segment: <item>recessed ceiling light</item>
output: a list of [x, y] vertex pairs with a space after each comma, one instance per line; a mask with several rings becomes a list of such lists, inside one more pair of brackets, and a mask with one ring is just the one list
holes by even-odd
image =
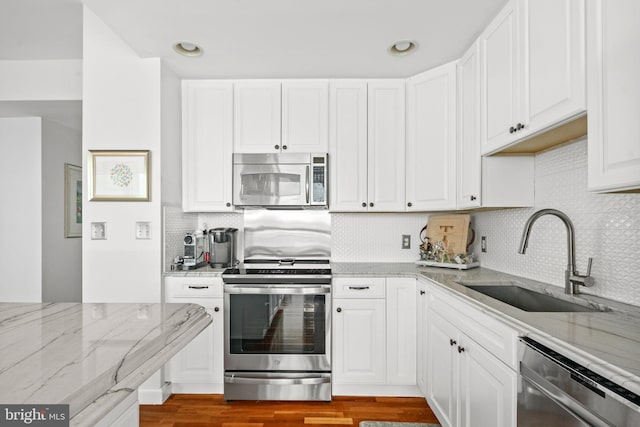
[[406, 55], [414, 51], [417, 47], [416, 43], [412, 41], [406, 40], [396, 41], [389, 49], [389, 52], [394, 55], [399, 56]]
[[173, 47], [176, 52], [182, 55], [192, 57], [196, 57], [202, 55], [203, 51], [199, 46], [193, 43], [189, 42], [179, 42], [175, 43]]

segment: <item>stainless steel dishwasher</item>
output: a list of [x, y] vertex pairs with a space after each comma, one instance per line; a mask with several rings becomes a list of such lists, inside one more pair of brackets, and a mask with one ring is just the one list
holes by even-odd
[[640, 396], [588, 369], [565, 356], [527, 337], [521, 337], [520, 342], [520, 356], [518, 398], [518, 427], [529, 426], [561, 427], [582, 426], [606, 426], [625, 427], [640, 426]]

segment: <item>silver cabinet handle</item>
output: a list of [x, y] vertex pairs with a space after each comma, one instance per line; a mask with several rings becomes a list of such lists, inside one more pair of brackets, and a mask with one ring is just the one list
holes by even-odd
[[306, 202], [307, 204], [309, 203], [310, 195], [309, 177], [310, 169], [310, 168], [307, 164], [306, 169], [306, 177], [305, 181], [306, 197]]
[[352, 290], [367, 290], [371, 288], [368, 286], [349, 286], [349, 289]]

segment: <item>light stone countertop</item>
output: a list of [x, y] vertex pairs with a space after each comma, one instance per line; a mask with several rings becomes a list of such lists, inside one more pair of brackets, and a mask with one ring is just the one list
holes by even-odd
[[[635, 393], [640, 394], [640, 307], [630, 305], [586, 294], [574, 296], [565, 295], [560, 287], [480, 267], [468, 270], [455, 270], [443, 268], [417, 266], [412, 263], [331, 263], [334, 278], [360, 276], [398, 276], [426, 278], [441, 288], [472, 304], [484, 312], [510, 325], [522, 335], [529, 336]], [[611, 309], [604, 312], [526, 312], [461, 285], [456, 282], [501, 284], [506, 285], [515, 283], [520, 286], [583, 305]]]
[[69, 404], [72, 426], [93, 426], [121, 402], [174, 355], [211, 323], [211, 319], [202, 306], [194, 304], [109, 304], [58, 303], [40, 304], [17, 303], [0, 303], [0, 401], [4, 404]]
[[[484, 312], [510, 325], [522, 335], [529, 336], [609, 379], [640, 395], [640, 307], [630, 305], [587, 294], [573, 296], [565, 295], [561, 287], [480, 267], [466, 270], [419, 266], [413, 263], [361, 263], [331, 262], [333, 278], [346, 277], [379, 276], [415, 277], [428, 279], [439, 287], [472, 304]], [[519, 286], [583, 305], [611, 309], [604, 312], [526, 312], [461, 285], [456, 282], [472, 282], [510, 285], [515, 281]], [[196, 270], [166, 272], [164, 276], [191, 277], [219, 277], [223, 270], [204, 267]]]

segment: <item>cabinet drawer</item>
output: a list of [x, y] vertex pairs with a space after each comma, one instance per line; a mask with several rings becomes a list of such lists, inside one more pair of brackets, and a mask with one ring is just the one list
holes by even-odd
[[431, 288], [429, 308], [447, 319], [458, 327], [460, 331], [475, 341], [513, 370], [517, 370], [517, 331], [502, 322], [452, 295]]
[[373, 277], [369, 278], [337, 278], [333, 279], [332, 286], [333, 298], [385, 298], [385, 287], [386, 279], [379, 277]]
[[174, 298], [200, 298], [223, 297], [223, 292], [222, 279], [218, 277], [165, 277], [165, 289], [167, 300]]

